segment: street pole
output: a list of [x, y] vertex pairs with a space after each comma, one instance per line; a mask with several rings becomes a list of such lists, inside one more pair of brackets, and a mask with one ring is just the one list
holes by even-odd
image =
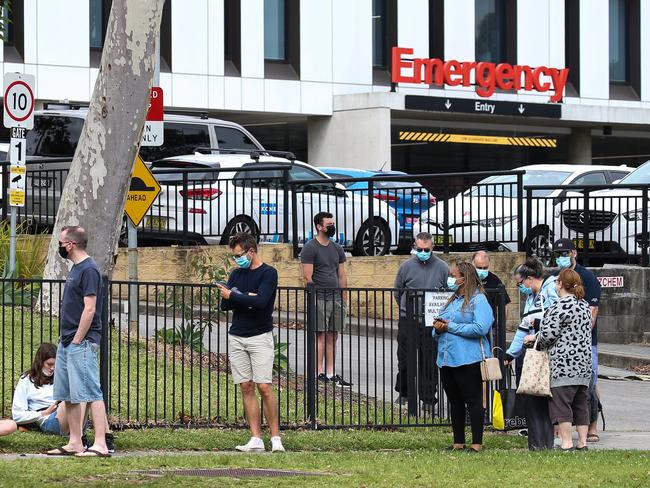
[[10, 248], [9, 271], [9, 277], [13, 279], [15, 270], [16, 256], [17, 224], [17, 210], [18, 210], [16, 206], [11, 206], [10, 223]]

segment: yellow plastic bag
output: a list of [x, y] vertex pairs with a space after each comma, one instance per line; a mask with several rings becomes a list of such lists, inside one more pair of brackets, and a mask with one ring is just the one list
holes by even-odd
[[493, 394], [492, 411], [492, 425], [495, 430], [505, 430], [505, 425], [504, 412], [501, 395], [499, 391], [495, 390]]

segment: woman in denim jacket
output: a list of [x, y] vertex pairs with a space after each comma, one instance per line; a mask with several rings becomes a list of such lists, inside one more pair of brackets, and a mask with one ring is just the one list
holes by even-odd
[[472, 435], [471, 452], [481, 451], [484, 424], [483, 385], [480, 364], [483, 357], [491, 357], [490, 345], [487, 338], [493, 322], [493, 312], [484, 292], [481, 282], [473, 265], [467, 262], [457, 262], [451, 266], [447, 285], [454, 293], [433, 325], [435, 332], [439, 337], [437, 364], [439, 368], [445, 393], [450, 403], [450, 411], [454, 440], [451, 449], [456, 450], [465, 449], [465, 426], [466, 410], [469, 411]]

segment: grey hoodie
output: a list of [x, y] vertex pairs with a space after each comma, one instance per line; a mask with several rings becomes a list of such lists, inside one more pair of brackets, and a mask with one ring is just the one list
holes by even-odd
[[404, 289], [436, 289], [445, 288], [449, 274], [449, 267], [446, 262], [432, 254], [429, 260], [425, 262], [420, 261], [416, 255], [403, 263], [398, 270], [394, 287], [396, 288], [395, 297], [400, 306], [400, 317], [406, 316], [406, 293], [403, 292]]

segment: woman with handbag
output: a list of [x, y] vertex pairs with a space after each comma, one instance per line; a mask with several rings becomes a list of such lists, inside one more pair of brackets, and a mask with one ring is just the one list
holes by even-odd
[[[571, 432], [571, 424], [576, 425], [578, 436], [577, 450], [587, 450], [587, 435], [590, 417], [589, 410], [589, 396], [588, 389], [591, 377], [591, 333], [592, 319], [589, 305], [584, 299], [585, 294], [580, 275], [571, 269], [563, 269], [557, 279], [557, 288], [560, 299], [547, 312], [542, 321], [537, 341], [540, 347], [547, 347], [550, 358], [550, 388], [552, 395], [549, 405], [549, 410], [551, 422], [558, 425], [563, 450], [574, 450]], [[535, 334], [525, 337], [525, 342], [534, 342], [536, 338]]]
[[472, 435], [471, 453], [481, 451], [484, 423], [482, 362], [484, 358], [490, 356], [490, 346], [487, 338], [493, 322], [493, 312], [488, 301], [475, 268], [470, 262], [457, 262], [451, 266], [447, 287], [454, 292], [433, 325], [435, 334], [439, 336], [437, 365], [440, 371], [443, 387], [450, 404], [450, 413], [454, 438], [451, 450], [465, 450], [465, 426], [466, 410], [469, 411]]
[[[525, 355], [524, 339], [527, 335], [535, 333], [538, 329], [545, 310], [552, 306], [558, 299], [554, 276], [546, 276], [543, 264], [534, 257], [528, 257], [524, 263], [515, 268], [513, 275], [520, 292], [526, 297], [522, 321], [518, 327], [512, 342], [506, 353], [505, 365], [510, 364], [514, 359]], [[525, 406], [527, 429], [528, 445], [530, 450], [553, 449], [554, 434], [548, 411], [548, 398], [543, 396], [521, 395]], [[516, 367], [518, 385], [520, 381], [521, 369]]]

